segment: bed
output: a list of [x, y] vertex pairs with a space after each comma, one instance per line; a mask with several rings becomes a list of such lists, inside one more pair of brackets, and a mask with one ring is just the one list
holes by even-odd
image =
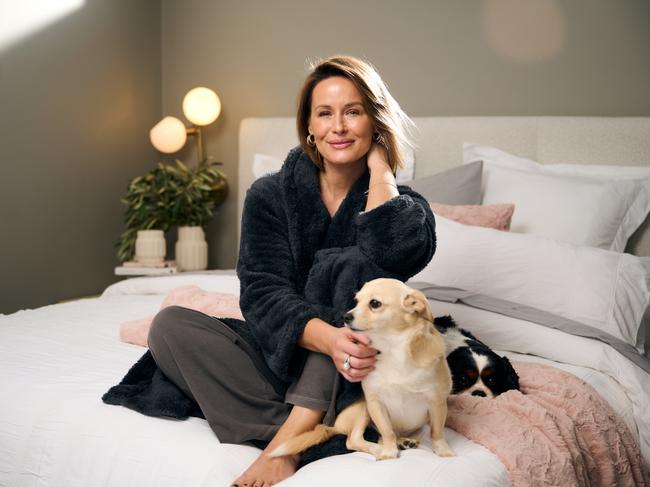
[[[650, 297], [650, 233], [647, 217], [650, 199], [650, 118], [510, 117], [416, 117], [418, 147], [400, 177], [405, 181], [414, 176], [419, 192], [442, 187], [437, 175], [467, 167], [481, 159], [480, 183], [466, 201], [440, 201], [445, 205], [505, 203], [499, 193], [516, 199], [511, 232], [466, 225], [440, 215], [438, 262], [411, 280], [424, 288], [433, 281], [448, 294], [429, 299], [435, 315], [450, 314], [484, 341], [514, 361], [542, 363], [570, 373], [592, 386], [625, 424], [642, 454], [646, 475], [650, 464], [650, 378], [647, 354], [648, 304]], [[239, 294], [239, 283], [233, 270], [128, 279], [109, 286], [101, 297], [47, 306], [0, 317], [0, 486], [227, 486], [260, 452], [254, 447], [219, 443], [205, 421], [196, 417], [181, 421], [143, 416], [128, 409], [104, 404], [100, 399], [142, 355], [143, 348], [117, 340], [121, 323], [156, 313], [169, 291], [190, 283], [212, 292]], [[348, 485], [491, 486], [511, 485], [512, 478], [503, 462], [492, 451], [447, 427], [445, 434], [458, 456], [451, 460], [435, 457], [424, 433], [421, 448], [403, 452], [399, 460], [378, 462], [362, 452], [326, 458], [305, 466], [281, 485], [292, 486]], [[240, 126], [238, 202], [240, 214], [245, 191], [258, 175], [277, 169], [277, 163], [296, 142], [293, 118], [245, 119]], [[541, 209], [533, 190], [552, 193], [562, 213], [578, 212], [578, 220], [537, 226]], [[477, 299], [486, 296], [517, 304], [507, 313]], [[450, 196], [459, 197], [469, 183], [457, 174], [441, 181], [448, 189], [455, 180], [460, 188]], [[526, 309], [547, 311], [547, 316], [527, 320]], [[572, 242], [559, 242], [552, 232], [571, 236]]]

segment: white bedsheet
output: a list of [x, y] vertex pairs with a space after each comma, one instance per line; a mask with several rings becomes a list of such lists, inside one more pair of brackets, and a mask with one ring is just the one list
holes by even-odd
[[[154, 314], [168, 290], [195, 278], [185, 275], [127, 280], [109, 288], [101, 298], [60, 304], [0, 317], [0, 486], [14, 487], [33, 486], [55, 487], [128, 486], [226, 486], [253, 461], [260, 451], [251, 447], [219, 443], [205, 421], [194, 417], [184, 421], [145, 417], [126, 408], [106, 405], [100, 400], [103, 393], [118, 382], [145, 349], [117, 341], [120, 322]], [[516, 326], [490, 318], [491, 313], [442, 302], [436, 312], [451, 312], [460, 324], [473, 319], [482, 325], [470, 327], [483, 339], [499, 349], [539, 354], [542, 358], [509, 354], [513, 359], [536, 360], [560, 366], [592, 383], [622, 416], [636, 435], [645, 436], [643, 454], [648, 462], [648, 396], [634, 374], [628, 376], [633, 365], [612, 350], [593, 358], [594, 346], [589, 340], [564, 335], [558, 344], [558, 332], [518, 320], [520, 333], [514, 339], [508, 329]], [[376, 462], [367, 454], [358, 453], [328, 458], [308, 465], [282, 484], [289, 486], [372, 485], [376, 487], [396, 485], [439, 486], [471, 485], [494, 486], [509, 485], [507, 474], [499, 460], [486, 449], [447, 429], [445, 434], [458, 457], [443, 460], [432, 453], [424, 432], [421, 448], [403, 452], [399, 460]], [[236, 276], [202, 274], [197, 284], [207, 289], [238, 293]]]

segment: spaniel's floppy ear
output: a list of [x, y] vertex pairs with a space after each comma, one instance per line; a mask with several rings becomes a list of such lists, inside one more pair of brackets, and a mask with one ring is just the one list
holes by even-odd
[[430, 322], [434, 321], [428, 301], [422, 292], [418, 290], [411, 289], [404, 299], [403, 304], [404, 308], [412, 312], [416, 312], [421, 317]]
[[411, 339], [408, 349], [408, 355], [416, 366], [422, 368], [431, 366], [439, 359], [445, 359], [445, 348], [444, 343], [439, 336], [434, 335], [433, 330], [426, 330], [417, 332]]
[[503, 356], [502, 359], [505, 367], [506, 379], [506, 384], [507, 390], [519, 390], [520, 388], [518, 375], [513, 367], [507, 357]]

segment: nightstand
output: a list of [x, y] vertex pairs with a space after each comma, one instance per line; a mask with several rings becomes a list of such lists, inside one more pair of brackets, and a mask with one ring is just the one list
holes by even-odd
[[124, 262], [121, 266], [116, 266], [114, 272], [116, 276], [155, 276], [175, 274], [179, 272], [175, 261], [166, 261], [159, 265], [153, 266], [141, 265], [135, 261]]

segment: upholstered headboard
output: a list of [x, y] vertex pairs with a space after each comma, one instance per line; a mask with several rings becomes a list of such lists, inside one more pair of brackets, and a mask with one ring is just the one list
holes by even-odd
[[[415, 117], [417, 148], [415, 158], [415, 177], [422, 177], [462, 164], [462, 142], [470, 142], [494, 146], [511, 153], [543, 163], [557, 163], [650, 166], [650, 117]], [[248, 118], [241, 122], [239, 136], [239, 161], [238, 216], [240, 222], [246, 190], [254, 180], [252, 168], [255, 154], [269, 155], [283, 159], [290, 148], [298, 144], [294, 118]], [[630, 240], [627, 250], [637, 255], [650, 256], [650, 218], [646, 220]]]

